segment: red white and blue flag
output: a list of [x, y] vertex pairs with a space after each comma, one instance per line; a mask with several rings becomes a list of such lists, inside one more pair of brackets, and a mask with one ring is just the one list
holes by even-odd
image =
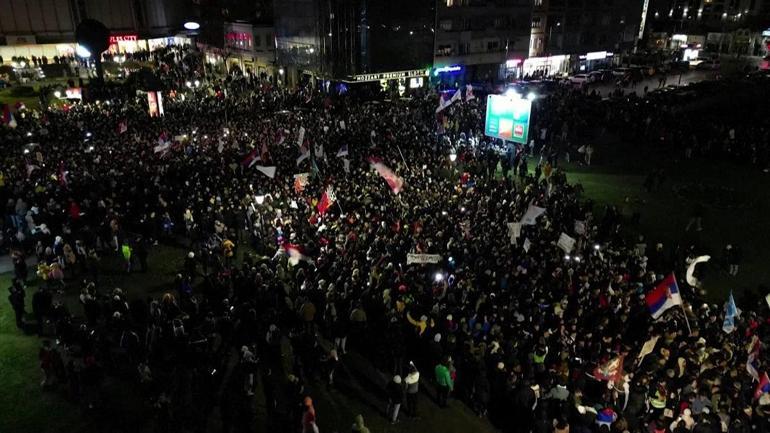
[[336, 194], [335, 194], [332, 186], [330, 184], [324, 192], [317, 206], [317, 211], [318, 209], [319, 214], [324, 215], [328, 210], [332, 206], [336, 200]]
[[754, 399], [759, 399], [762, 395], [762, 394], [770, 392], [770, 379], [765, 371], [761, 377], [755, 389], [754, 394]]
[[311, 261], [308, 257], [304, 255], [301, 247], [287, 242], [283, 244], [283, 248], [289, 257], [289, 263], [292, 265], [297, 265], [301, 261]]
[[259, 150], [255, 148], [247, 155], [244, 158], [241, 162], [241, 165], [246, 166], [250, 168], [251, 167], [257, 162], [261, 160], [259, 153]]
[[664, 312], [670, 308], [678, 305], [682, 305], [682, 299], [680, 293], [674, 274], [672, 273], [661, 281], [653, 290], [645, 295], [647, 305], [653, 319], [658, 319]]

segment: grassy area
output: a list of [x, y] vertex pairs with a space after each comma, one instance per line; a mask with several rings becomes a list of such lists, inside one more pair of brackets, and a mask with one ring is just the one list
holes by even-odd
[[[0, 303], [0, 386], [5, 391], [0, 394], [0, 423], [3, 432], [54, 432], [74, 428], [77, 424], [77, 406], [66, 402], [59, 394], [46, 392], [39, 386], [42, 376], [38, 366], [37, 354], [41, 344], [38, 338], [25, 335], [16, 328], [14, 314], [7, 300], [3, 299]], [[0, 275], [0, 286], [3, 290], [4, 299], [7, 295], [6, 288], [10, 286], [11, 275]], [[32, 292], [30, 290], [27, 297], [29, 312]]]
[[[732, 289], [738, 298], [747, 290], [753, 290], [770, 280], [770, 271], [764, 264], [770, 260], [770, 251], [766, 247], [770, 241], [770, 232], [766, 228], [764, 215], [770, 212], [770, 176], [756, 169], [716, 160], [697, 159], [687, 160], [624, 144], [609, 144], [598, 148], [599, 163], [590, 167], [574, 164], [567, 166], [568, 181], [582, 183], [586, 196], [602, 204], [615, 204], [628, 215], [634, 211], [640, 211], [641, 217], [639, 230], [646, 235], [648, 246], [660, 242], [667, 246], [682, 245], [695, 245], [712, 256], [712, 261], [706, 267], [706, 276], [702, 279], [710, 301], [721, 304]], [[729, 277], [722, 267], [722, 250], [728, 244], [737, 245], [744, 252], [739, 276]], [[659, 190], [649, 194], [642, 186], [646, 176], [654, 168], [664, 168], [667, 179]], [[705, 206], [702, 232], [684, 231], [696, 202]], [[625, 203], [626, 198], [630, 198], [630, 205]]]

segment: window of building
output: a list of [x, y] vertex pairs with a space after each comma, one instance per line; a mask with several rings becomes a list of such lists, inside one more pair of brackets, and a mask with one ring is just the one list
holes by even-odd
[[532, 26], [531, 24], [532, 29], [537, 29], [541, 28], [542, 23], [540, 17], [533, 17], [532, 20]]
[[459, 53], [460, 55], [469, 54], [471, 53], [470, 44], [471, 43], [461, 43], [459, 46]]
[[452, 46], [450, 45], [438, 45], [436, 55], [439, 56], [448, 56], [452, 55]]
[[499, 41], [488, 41], [487, 44], [487, 51], [491, 52], [498, 51], [499, 49]]
[[452, 29], [452, 20], [441, 20], [440, 23], [440, 28], [445, 31], [451, 31]]

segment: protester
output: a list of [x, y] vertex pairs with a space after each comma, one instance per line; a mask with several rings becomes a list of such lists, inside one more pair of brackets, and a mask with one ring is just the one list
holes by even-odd
[[[348, 373], [353, 351], [391, 378], [382, 393], [389, 398], [388, 421], [396, 421], [405, 394], [408, 415], [416, 416], [419, 390], [436, 388], [438, 406], [445, 407], [450, 394], [507, 432], [663, 432], [679, 419], [695, 431], [767, 425], [767, 387], [758, 387], [766, 368], [761, 349], [767, 339], [767, 307], [756, 302], [732, 316], [734, 329], [725, 332], [722, 308], [705, 303], [702, 291], [672, 277], [686, 275], [685, 257], [701, 251], [647, 246], [626, 237], [627, 218], [612, 206], [602, 209], [582, 199], [581, 186], [568, 183], [560, 161], [573, 151], [594, 148], [593, 119], [606, 119], [610, 128], [653, 138], [643, 115], [660, 116], [622, 96], [607, 101], [562, 89], [536, 102], [532, 131], [541, 131], [533, 151], [483, 137], [484, 98], [457, 101], [436, 114], [436, 94], [373, 102], [350, 94], [327, 95], [306, 87], [292, 92], [251, 76], [204, 80], [201, 91], [185, 91], [184, 80], [196, 77], [195, 67], [182, 67], [189, 52], [171, 49], [164, 85], [164, 118], [148, 118], [145, 99], [121, 88], [109, 89], [101, 101], [19, 115], [17, 128], [2, 127], [4, 182], [3, 246], [37, 258], [42, 282], [31, 298], [39, 333], [52, 333], [39, 356], [48, 387], [65, 384], [86, 408], [108, 405], [99, 391], [108, 378], [132, 378], [155, 411], [154, 422], [161, 430], [173, 423], [198, 423], [219, 406], [223, 427], [254, 423], [253, 403], [261, 383], [271, 420], [283, 431], [318, 432], [312, 390], [357, 379]], [[148, 291], [123, 291], [107, 285], [115, 274], [128, 271], [175, 274], [174, 282], [142, 281]], [[695, 142], [698, 156], [709, 154], [698, 139], [681, 138], [682, 146]], [[760, 144], [768, 132], [758, 125], [748, 137]], [[743, 149], [744, 132], [737, 127], [731, 149]], [[696, 209], [688, 229], [701, 230], [701, 210]], [[21, 295], [15, 285], [9, 298], [16, 311]], [[80, 294], [72, 312], [60, 300]], [[26, 278], [20, 261], [16, 276], [20, 283]], [[658, 189], [657, 173], [645, 187]], [[352, 429], [365, 430], [362, 416]], [[55, 354], [67, 368], [56, 368]]]

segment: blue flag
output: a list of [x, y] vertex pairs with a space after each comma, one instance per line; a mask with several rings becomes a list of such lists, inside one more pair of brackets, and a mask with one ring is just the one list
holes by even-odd
[[725, 318], [723, 324], [723, 331], [729, 334], [735, 330], [735, 318], [740, 316], [740, 311], [736, 306], [732, 292], [730, 292], [729, 298], [725, 305]]

